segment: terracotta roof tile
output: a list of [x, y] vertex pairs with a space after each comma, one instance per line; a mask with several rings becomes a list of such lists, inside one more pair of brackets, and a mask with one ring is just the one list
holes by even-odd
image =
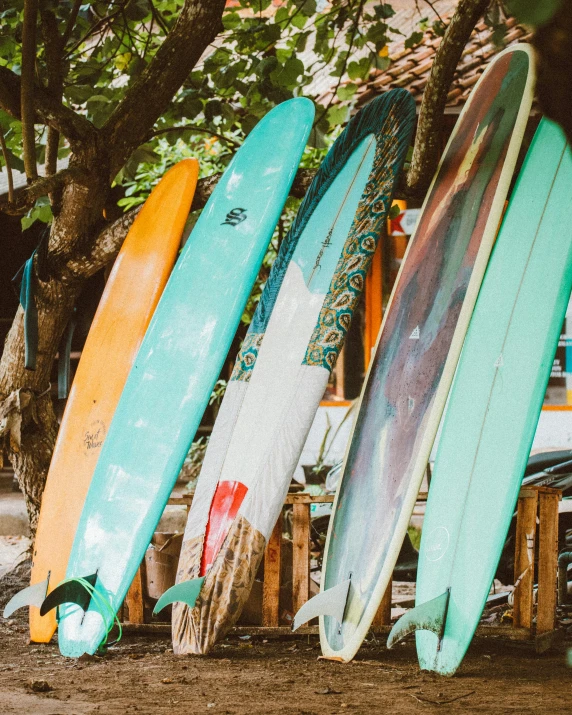
[[432, 65], [433, 61], [432, 55], [430, 58], [415, 67], [411, 69], [412, 73], [418, 76], [423, 74], [429, 71]]
[[[405, 48], [404, 42], [397, 44], [391, 52], [391, 65], [386, 71], [374, 70], [368, 80], [363, 82], [357, 91], [358, 107], [379, 93], [395, 87], [404, 87], [410, 91], [419, 105], [427, 82], [436, 50], [442, 38], [436, 35], [431, 28], [425, 32], [423, 42], [413, 48]], [[447, 98], [447, 107], [459, 107], [466, 101], [471, 89], [478, 80], [488, 62], [501, 49], [492, 42], [493, 30], [481, 21], [473, 32], [469, 41], [465, 47]], [[512, 18], [506, 18], [506, 24], [508, 31], [505, 37], [505, 45], [526, 41], [530, 38], [530, 34]], [[444, 16], [445, 22], [450, 19], [452, 12]]]

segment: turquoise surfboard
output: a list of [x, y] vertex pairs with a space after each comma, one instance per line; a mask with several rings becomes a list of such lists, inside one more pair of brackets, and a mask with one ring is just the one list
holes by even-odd
[[433, 630], [417, 630], [417, 651], [421, 668], [451, 676], [460, 665], [477, 627], [495, 573], [514, 509], [536, 428], [572, 286], [572, 155], [560, 127], [543, 119], [528, 152], [512, 196], [485, 277], [467, 335], [444, 420], [424, 521], [417, 580], [416, 607], [397, 622], [389, 644], [411, 631], [433, 624]]
[[[94, 653], [105, 638], [114, 615], [126, 595], [171, 492], [227, 354], [269, 242], [285, 202], [309, 134], [314, 116], [313, 103], [300, 97], [281, 104], [257, 124], [231, 162], [204, 209], [176, 265], [158, 305], [126, 383], [93, 476], [68, 563], [67, 579], [94, 577], [96, 594], [84, 613], [85, 596], [69, 604], [70, 585], [63, 583], [59, 627], [59, 643], [62, 654], [72, 657]], [[58, 604], [57, 588], [50, 596], [49, 607]]]

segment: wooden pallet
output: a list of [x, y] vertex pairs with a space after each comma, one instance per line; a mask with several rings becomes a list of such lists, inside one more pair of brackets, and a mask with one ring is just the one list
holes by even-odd
[[[561, 498], [560, 490], [544, 487], [522, 488], [518, 498], [515, 556], [515, 584], [512, 626], [478, 626], [477, 635], [502, 637], [512, 640], [533, 641], [537, 652], [542, 652], [550, 648], [556, 637], [557, 570], [558, 548], [558, 503]], [[281, 554], [284, 512], [279, 517], [267, 545], [264, 560], [264, 575], [261, 626], [235, 627], [231, 633], [261, 637], [292, 636], [291, 627], [280, 623], [279, 600], [281, 581]], [[310, 589], [310, 509], [312, 504], [333, 502], [333, 495], [314, 496], [303, 493], [286, 495], [285, 506], [292, 506], [293, 553], [292, 557], [293, 607], [294, 613], [308, 600]], [[126, 597], [129, 619], [124, 625], [126, 632], [170, 634], [170, 624], [145, 623], [143, 601], [144, 561]], [[387, 634], [391, 627], [392, 584], [390, 583], [372, 625], [373, 634]], [[533, 617], [534, 564], [536, 557], [538, 562], [538, 583], [536, 624]], [[171, 497], [169, 504], [189, 507], [193, 496]], [[297, 634], [304, 636], [318, 634], [317, 625], [298, 629]], [[428, 493], [419, 493], [419, 501], [426, 501]]]

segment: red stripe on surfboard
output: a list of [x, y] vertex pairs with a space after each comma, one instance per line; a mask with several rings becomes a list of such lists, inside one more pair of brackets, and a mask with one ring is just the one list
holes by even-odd
[[236, 481], [221, 481], [218, 485], [211, 505], [205, 537], [205, 541], [201, 561], [200, 576], [204, 576], [214, 561], [222, 545], [230, 527], [246, 494], [248, 489], [243, 483]]

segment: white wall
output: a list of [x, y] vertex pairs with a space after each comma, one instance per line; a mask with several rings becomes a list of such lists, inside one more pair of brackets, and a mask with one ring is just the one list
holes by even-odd
[[[572, 449], [572, 411], [542, 411], [533, 444], [532, 451], [540, 451], [554, 449]], [[348, 409], [345, 405], [337, 407], [319, 407], [301, 456], [294, 478], [302, 482], [304, 481], [301, 465], [311, 465], [315, 464], [322, 440], [329, 420], [331, 425], [329, 445], [336, 429], [343, 419]], [[357, 413], [356, 408], [346, 421], [339, 431], [329, 449], [328, 457], [328, 463], [333, 464], [343, 458], [353, 422]], [[438, 439], [437, 438], [432, 455], [433, 459]]]

